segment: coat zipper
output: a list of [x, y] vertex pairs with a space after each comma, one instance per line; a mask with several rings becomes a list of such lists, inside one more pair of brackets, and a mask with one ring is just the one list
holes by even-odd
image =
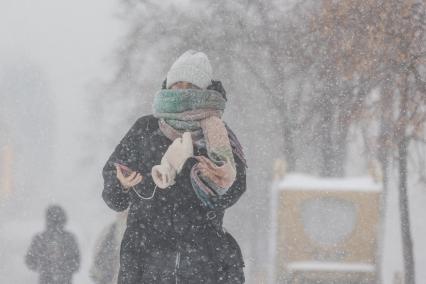
[[177, 284], [178, 282], [178, 277], [177, 273], [179, 268], [180, 260], [180, 253], [181, 252], [177, 251], [175, 265], [175, 283]]

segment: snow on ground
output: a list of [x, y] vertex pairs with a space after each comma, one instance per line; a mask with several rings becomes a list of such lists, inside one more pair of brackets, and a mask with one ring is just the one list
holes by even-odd
[[374, 266], [370, 264], [366, 263], [349, 263], [327, 262], [312, 261], [310, 262], [297, 262], [289, 263], [287, 267], [291, 271], [321, 271], [342, 272], [374, 272], [375, 270]]
[[286, 175], [284, 179], [278, 183], [277, 188], [283, 190], [318, 190], [322, 191], [326, 190], [331, 191], [381, 191], [382, 187], [381, 183], [374, 182], [372, 178], [368, 176], [355, 177], [341, 178], [320, 178], [309, 175], [298, 173], [291, 173]]

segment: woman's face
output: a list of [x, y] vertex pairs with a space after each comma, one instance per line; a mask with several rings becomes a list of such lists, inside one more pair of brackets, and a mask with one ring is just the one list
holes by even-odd
[[170, 87], [170, 89], [201, 89], [195, 85], [192, 85], [194, 84], [188, 82], [184, 82], [180, 81], [181, 82], [177, 82]]

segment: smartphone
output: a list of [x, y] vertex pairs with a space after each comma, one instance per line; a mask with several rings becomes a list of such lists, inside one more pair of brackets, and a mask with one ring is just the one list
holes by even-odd
[[133, 171], [128, 167], [124, 165], [118, 163], [114, 163], [114, 165], [118, 166], [125, 177], [126, 177], [130, 176]]

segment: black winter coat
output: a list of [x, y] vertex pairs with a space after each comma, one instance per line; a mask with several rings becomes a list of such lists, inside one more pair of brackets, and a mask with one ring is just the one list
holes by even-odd
[[[104, 187], [102, 196], [108, 206], [118, 212], [129, 208], [127, 227], [121, 246], [119, 283], [244, 283], [244, 265], [240, 249], [234, 238], [222, 228], [223, 219], [225, 210], [236, 202], [246, 189], [246, 168], [244, 163], [234, 154], [237, 170], [237, 179], [225, 195], [213, 199], [214, 209], [206, 208], [197, 197], [192, 187], [189, 176], [190, 170], [197, 161], [193, 157], [187, 160], [174, 185], [166, 189], [157, 189], [152, 199], [143, 199], [139, 196], [150, 197], [154, 191], [155, 185], [150, 173], [153, 166], [159, 164], [162, 157], [172, 142], [159, 129], [157, 120], [152, 115], [139, 118], [116, 148], [103, 169]], [[127, 192], [123, 190], [117, 178], [114, 162], [123, 164], [143, 175], [143, 181]], [[207, 156], [205, 149], [194, 149], [194, 154]]]
[[77, 242], [73, 234], [58, 228], [48, 228], [47, 230], [35, 236], [32, 240], [32, 242], [26, 256], [26, 265], [32, 270], [39, 272], [39, 284], [71, 284], [73, 273], [78, 270], [80, 263], [80, 255]]

